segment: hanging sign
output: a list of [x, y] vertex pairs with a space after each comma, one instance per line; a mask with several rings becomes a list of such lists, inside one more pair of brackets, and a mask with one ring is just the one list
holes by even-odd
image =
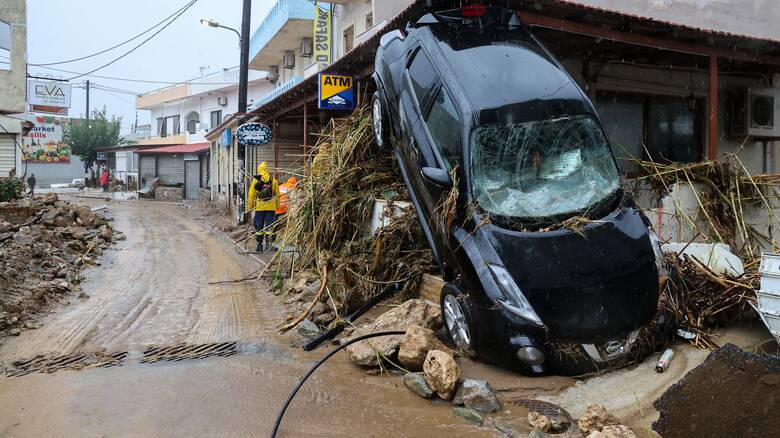
[[331, 63], [331, 42], [332, 38], [331, 29], [331, 11], [318, 5], [315, 10], [314, 33], [313, 43], [314, 47], [313, 54], [315, 63], [327, 65]]
[[355, 102], [354, 81], [353, 76], [319, 73], [319, 88], [318, 109], [325, 109], [350, 110], [355, 109]]
[[247, 123], [238, 127], [236, 131], [236, 137], [239, 143], [250, 146], [261, 146], [267, 144], [273, 137], [271, 129], [267, 125], [260, 123]]
[[71, 84], [62, 82], [55, 82], [29, 79], [28, 82], [28, 103], [34, 106], [68, 108], [71, 106]]

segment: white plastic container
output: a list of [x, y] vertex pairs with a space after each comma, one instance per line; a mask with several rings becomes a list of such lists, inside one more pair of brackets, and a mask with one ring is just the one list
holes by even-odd
[[759, 307], [760, 312], [768, 312], [776, 314], [780, 314], [780, 291], [759, 290], [756, 293], [758, 299]]
[[764, 253], [761, 258], [761, 263], [759, 268], [761, 288], [762, 291], [780, 291], [780, 255], [776, 254]]

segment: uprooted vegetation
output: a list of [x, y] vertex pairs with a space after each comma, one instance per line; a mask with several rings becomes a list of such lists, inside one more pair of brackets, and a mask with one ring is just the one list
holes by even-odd
[[[277, 253], [277, 273], [291, 278], [292, 283], [314, 270], [327, 285], [325, 298], [330, 297], [329, 303], [342, 315], [364, 304], [389, 284], [404, 281], [398, 297], [407, 298], [415, 296], [421, 275], [432, 268], [432, 256], [413, 209], [400, 207], [394, 203], [408, 200], [409, 196], [391, 152], [377, 149], [372, 128], [370, 111], [363, 107], [344, 119], [333, 119], [322, 133], [312, 152], [314, 157], [297, 186], [285, 224], [277, 239], [281, 246], [294, 248], [294, 256], [283, 258]], [[384, 213], [392, 219], [371, 235], [369, 227], [376, 199], [385, 199], [388, 205]]]
[[19, 335], [22, 328], [33, 328], [35, 315], [43, 308], [68, 296], [80, 292], [80, 272], [86, 267], [100, 263], [99, 258], [113, 241], [125, 237], [120, 233], [114, 232], [106, 219], [89, 208], [58, 200], [56, 194], [48, 194], [41, 198], [30, 198], [0, 203], [0, 343], [6, 335]]

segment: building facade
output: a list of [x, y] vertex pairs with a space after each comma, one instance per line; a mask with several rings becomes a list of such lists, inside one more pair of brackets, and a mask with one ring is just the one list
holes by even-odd
[[26, 0], [4, 0], [0, 6], [0, 177], [7, 177], [12, 170], [19, 175], [23, 174], [22, 163], [21, 136], [32, 127], [31, 123], [6, 116], [10, 114], [26, 112], [27, 92], [26, 82], [27, 64]]

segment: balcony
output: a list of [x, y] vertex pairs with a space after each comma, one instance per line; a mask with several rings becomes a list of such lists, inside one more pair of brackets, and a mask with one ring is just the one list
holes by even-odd
[[293, 78], [276, 88], [252, 104], [248, 109], [249, 112], [262, 106], [284, 93], [288, 91], [298, 84], [303, 81], [303, 77], [293, 77]]
[[314, 4], [307, 0], [277, 0], [276, 3], [251, 37], [249, 50], [250, 68], [257, 70], [266, 70], [269, 65], [277, 65], [281, 60], [285, 51], [299, 48], [301, 38], [312, 36], [315, 10]]

